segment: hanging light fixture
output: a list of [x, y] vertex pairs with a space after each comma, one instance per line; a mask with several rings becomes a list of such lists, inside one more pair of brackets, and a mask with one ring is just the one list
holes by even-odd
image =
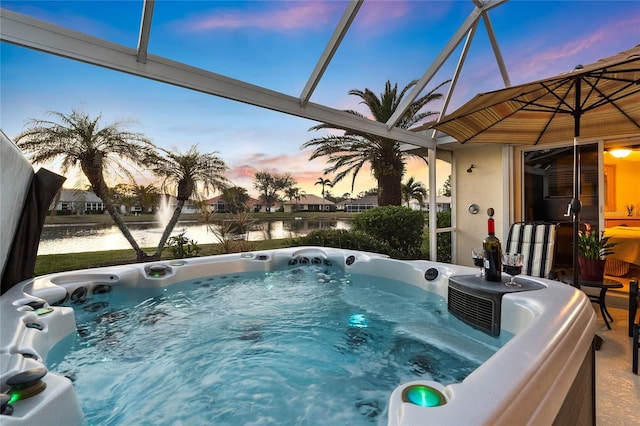
[[608, 152], [614, 157], [617, 158], [624, 158], [628, 156], [631, 152], [631, 150], [629, 149], [613, 149]]

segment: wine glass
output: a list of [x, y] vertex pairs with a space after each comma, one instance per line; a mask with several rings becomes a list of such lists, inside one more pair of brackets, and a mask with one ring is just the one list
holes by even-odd
[[521, 274], [522, 270], [523, 262], [523, 255], [519, 253], [515, 254], [503, 254], [502, 258], [503, 268], [504, 272], [511, 276], [511, 280], [504, 285], [508, 286], [521, 287], [521, 284], [515, 282], [515, 275]]
[[472, 251], [472, 256], [474, 263], [475, 267], [480, 267], [480, 277], [484, 277], [484, 250], [481, 248], [473, 248]]

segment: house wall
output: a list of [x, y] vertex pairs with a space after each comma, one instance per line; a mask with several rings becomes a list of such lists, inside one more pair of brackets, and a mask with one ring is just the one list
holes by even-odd
[[[457, 211], [456, 224], [457, 251], [454, 263], [462, 265], [473, 266], [471, 255], [472, 248], [482, 247], [482, 242], [487, 234], [487, 208], [492, 207], [495, 211], [494, 219], [497, 237], [504, 243], [505, 239], [503, 228], [509, 222], [508, 197], [504, 196], [510, 192], [509, 179], [505, 179], [505, 166], [508, 160], [503, 154], [504, 147], [500, 145], [488, 145], [470, 146], [455, 151], [455, 160], [456, 192], [455, 203]], [[467, 210], [471, 204], [478, 204], [479, 212], [474, 215]], [[466, 172], [472, 163], [476, 166], [471, 173]]]

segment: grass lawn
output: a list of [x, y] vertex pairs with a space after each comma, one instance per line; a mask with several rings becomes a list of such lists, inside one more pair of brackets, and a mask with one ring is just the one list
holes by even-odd
[[[75, 253], [43, 255], [37, 257], [34, 274], [37, 276], [58, 272], [107, 266], [136, 263], [136, 257], [133, 249]], [[264, 250], [289, 247], [291, 239], [276, 239], [271, 240], [245, 242], [246, 246], [246, 251]], [[200, 246], [201, 250], [199, 254], [201, 256], [216, 255], [221, 253], [219, 244], [205, 244]], [[162, 259], [172, 259], [171, 254], [169, 250], [164, 249]], [[149, 248], [146, 251], [151, 254], [156, 248]]]

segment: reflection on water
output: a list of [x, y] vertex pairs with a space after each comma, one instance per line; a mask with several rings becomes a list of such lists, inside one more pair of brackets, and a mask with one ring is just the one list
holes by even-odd
[[[38, 251], [38, 255], [109, 250], [132, 248], [116, 226], [83, 225], [45, 225], [42, 233]], [[350, 221], [341, 219], [329, 220], [279, 220], [257, 221], [252, 224], [247, 238], [252, 241], [287, 238], [302, 236], [319, 229], [350, 229]], [[142, 248], [155, 247], [158, 243], [164, 229], [153, 223], [141, 224], [137, 223], [128, 225], [130, 233]], [[173, 235], [186, 230], [186, 237], [194, 240], [199, 244], [205, 244], [218, 243], [216, 236], [208, 229], [207, 225], [199, 223], [179, 222], [176, 226]]]

